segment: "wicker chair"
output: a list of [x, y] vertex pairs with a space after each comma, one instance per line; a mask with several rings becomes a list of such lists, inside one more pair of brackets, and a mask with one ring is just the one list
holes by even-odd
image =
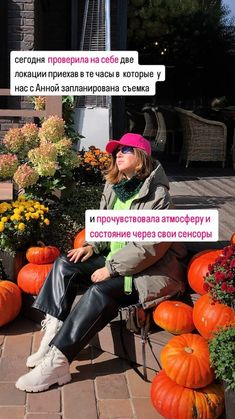
[[190, 111], [179, 108], [175, 108], [175, 109], [179, 116], [181, 122], [183, 134], [183, 144], [180, 156], [180, 160], [186, 160], [186, 167], [188, 167], [190, 161], [222, 161], [222, 168], [225, 165], [226, 153], [227, 129], [225, 125], [221, 122], [205, 119], [194, 114]]
[[166, 135], [166, 127], [164, 119], [162, 113], [158, 111], [158, 108], [156, 108], [147, 106], [142, 109], [142, 110], [145, 120], [145, 128], [143, 132], [143, 136], [151, 140], [152, 150], [156, 151], [160, 151], [163, 152], [165, 148], [167, 136]]
[[158, 127], [154, 111], [153, 110], [150, 106], [146, 106], [144, 107], [143, 107], [142, 111], [144, 115], [145, 121], [145, 127], [142, 135], [146, 138], [150, 138], [151, 139], [156, 137]]

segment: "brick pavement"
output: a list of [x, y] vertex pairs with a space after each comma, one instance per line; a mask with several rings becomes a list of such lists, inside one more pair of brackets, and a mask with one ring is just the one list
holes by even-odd
[[[131, 369], [125, 361], [115, 356], [92, 347], [86, 347], [71, 365], [72, 381], [63, 387], [54, 386], [48, 391], [41, 393], [24, 393], [15, 388], [14, 383], [19, 376], [27, 372], [25, 364], [27, 356], [38, 347], [41, 337], [38, 325], [30, 320], [19, 317], [12, 323], [0, 329], [0, 419], [97, 419], [131, 419], [157, 419], [161, 418], [151, 405], [150, 396], [150, 384], [145, 382]], [[150, 380], [155, 376], [155, 372], [149, 369], [148, 376]]]

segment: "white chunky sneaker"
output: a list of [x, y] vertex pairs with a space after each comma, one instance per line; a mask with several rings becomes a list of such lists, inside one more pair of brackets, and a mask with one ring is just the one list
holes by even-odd
[[37, 366], [28, 373], [20, 377], [17, 381], [15, 385], [17, 389], [28, 392], [40, 392], [48, 389], [52, 385], [57, 383], [61, 385], [68, 383], [71, 379], [71, 375], [69, 371], [69, 363], [67, 359], [59, 349], [54, 346], [52, 346], [39, 365]]
[[61, 327], [63, 323], [62, 321], [48, 314], [47, 314], [45, 319], [41, 322], [42, 327], [42, 331], [44, 331], [45, 332], [40, 344], [38, 351], [28, 357], [26, 362], [26, 366], [31, 368], [37, 366], [49, 350], [50, 348], [49, 344], [51, 341], [55, 336]]

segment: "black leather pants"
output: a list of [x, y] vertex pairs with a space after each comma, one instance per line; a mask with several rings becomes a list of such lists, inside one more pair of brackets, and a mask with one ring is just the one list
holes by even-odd
[[[53, 267], [46, 280], [33, 306], [33, 307], [64, 321], [62, 327], [50, 344], [56, 346], [67, 358], [71, 362], [79, 352], [89, 343], [90, 339], [116, 316], [119, 308], [138, 302], [138, 294], [134, 287], [132, 293], [128, 295], [124, 293], [124, 281], [122, 276], [118, 276], [101, 282], [93, 283], [90, 279], [92, 273], [105, 265], [105, 257], [94, 255], [84, 262], [73, 263], [68, 260], [67, 256], [61, 255], [54, 263]], [[74, 308], [70, 311], [76, 295], [76, 290], [75, 285], [84, 285], [88, 288]]]

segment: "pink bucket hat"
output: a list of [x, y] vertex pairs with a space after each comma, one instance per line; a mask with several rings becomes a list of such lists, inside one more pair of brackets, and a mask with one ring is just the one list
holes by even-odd
[[124, 135], [123, 135], [119, 141], [114, 140], [110, 140], [106, 146], [106, 151], [111, 154], [118, 147], [122, 145], [130, 146], [144, 150], [148, 155], [151, 155], [151, 146], [148, 140], [147, 140], [139, 134], [128, 133]]

